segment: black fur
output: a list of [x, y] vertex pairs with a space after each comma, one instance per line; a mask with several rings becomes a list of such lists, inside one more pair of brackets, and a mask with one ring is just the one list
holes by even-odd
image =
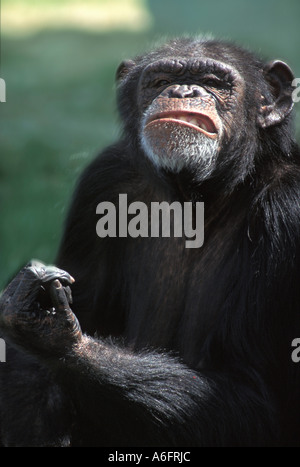
[[[56, 264], [74, 277], [72, 308], [86, 334], [76, 350], [69, 351], [60, 359], [9, 347], [6, 364], [1, 364], [0, 419], [3, 445], [12, 446], [46, 446], [50, 445], [95, 446], [299, 446], [300, 434], [300, 367], [291, 360], [291, 341], [300, 334], [300, 151], [293, 138], [289, 114], [278, 124], [262, 128], [256, 123], [262, 93], [269, 104], [274, 98], [272, 87], [262, 72], [264, 64], [250, 53], [223, 42], [183, 40], [172, 42], [156, 51], [136, 59], [129, 70], [119, 72], [121, 80], [118, 92], [118, 103], [124, 122], [124, 134], [121, 141], [106, 150], [85, 170], [77, 186]], [[189, 56], [194, 54], [205, 55], [230, 64], [241, 73], [246, 84], [244, 108], [239, 109], [241, 117], [232, 122], [232, 137], [224, 143], [216, 170], [204, 183], [187, 170], [177, 174], [157, 173], [141, 150], [138, 137], [137, 84], [142, 69], [157, 58]], [[181, 238], [98, 238], [96, 234], [96, 205], [103, 200], [117, 203], [119, 193], [128, 193], [128, 203], [136, 200], [145, 202], [199, 200], [205, 202], [205, 242], [201, 249], [186, 249]]]

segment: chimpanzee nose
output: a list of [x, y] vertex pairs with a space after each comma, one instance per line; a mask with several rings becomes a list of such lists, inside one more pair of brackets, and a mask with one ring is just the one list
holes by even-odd
[[174, 85], [167, 88], [163, 93], [168, 94], [164, 97], [175, 98], [192, 98], [201, 96], [201, 89], [199, 86], [192, 84], [194, 85], [189, 85], [183, 84], [185, 85]]

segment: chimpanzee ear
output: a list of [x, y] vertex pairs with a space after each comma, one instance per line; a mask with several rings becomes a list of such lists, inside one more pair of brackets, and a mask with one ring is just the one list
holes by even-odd
[[266, 81], [269, 83], [274, 100], [272, 104], [268, 105], [263, 105], [258, 116], [258, 122], [260, 126], [264, 128], [280, 123], [290, 112], [293, 106], [292, 94], [293, 90], [292, 86], [292, 82], [294, 78], [293, 73], [287, 64], [279, 60], [275, 60], [266, 64], [263, 71]]
[[125, 77], [132, 68], [136, 65], [134, 61], [130, 60], [123, 60], [117, 69], [116, 74], [116, 81], [120, 81], [125, 78]]

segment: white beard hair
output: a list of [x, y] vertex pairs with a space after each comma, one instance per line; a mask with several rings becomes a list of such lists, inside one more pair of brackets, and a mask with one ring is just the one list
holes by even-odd
[[[196, 134], [192, 130], [190, 133], [188, 127], [174, 127], [172, 142], [172, 155], [167, 155], [162, 151], [158, 153], [153, 149], [146, 136], [143, 130], [147, 116], [146, 114], [142, 121], [141, 144], [147, 157], [151, 160], [155, 167], [159, 169], [164, 169], [178, 174], [182, 169], [187, 168], [193, 169], [197, 172], [197, 176], [203, 180], [209, 177], [214, 168], [219, 144], [218, 139], [212, 139], [199, 132]], [[182, 143], [184, 140], [184, 147]]]

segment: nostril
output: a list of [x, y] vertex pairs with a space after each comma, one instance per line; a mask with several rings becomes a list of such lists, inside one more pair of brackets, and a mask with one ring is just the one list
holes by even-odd
[[203, 93], [202, 89], [199, 86], [195, 85], [193, 86], [192, 86], [190, 90], [191, 90], [192, 96], [190, 97], [199, 97], [204, 94]]
[[172, 97], [179, 98], [183, 98], [189, 96], [190, 96], [191, 92], [188, 85], [179, 85], [175, 87], [174, 87], [172, 91]]
[[199, 97], [201, 94], [201, 88], [198, 87], [200, 86], [194, 85], [177, 85], [170, 88], [168, 90], [168, 97], [173, 98], [188, 98]]

